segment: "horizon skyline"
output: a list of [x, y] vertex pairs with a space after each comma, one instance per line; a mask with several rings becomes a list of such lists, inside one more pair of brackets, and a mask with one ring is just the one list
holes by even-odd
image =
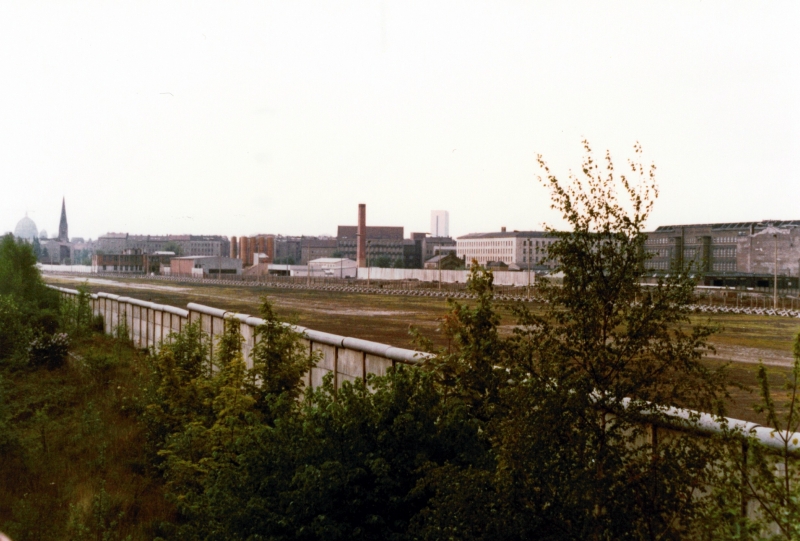
[[[107, 231], [95, 237], [80, 234], [69, 237], [81, 238], [87, 241], [91, 240], [96, 241], [99, 237], [112, 234], [125, 234], [141, 236], [208, 236], [217, 235], [228, 238], [245, 236], [250, 237], [261, 235], [269, 235], [289, 237], [325, 237], [336, 238], [337, 234], [320, 233], [312, 234], [257, 231], [243, 235], [220, 232], [189, 231], [176, 233], [164, 232]], [[800, 216], [796, 219], [791, 217], [773, 217], [768, 219], [754, 220], [744, 220], [720, 222], [668, 223], [654, 224], [646, 229], [645, 232], [654, 232], [657, 227], [708, 224], [730, 224], [754, 222], [764, 223], [786, 221], [800, 221]], [[520, 228], [501, 225], [495, 229], [483, 231], [472, 231], [449, 236], [454, 239], [461, 236], [478, 233], [500, 232], [503, 227], [509, 232], [542, 231], [542, 229]], [[403, 227], [405, 239], [412, 233], [421, 233], [432, 234], [428, 231], [415, 231], [401, 224], [371, 224], [368, 220], [367, 227]], [[29, 217], [27, 210], [24, 216], [34, 221], [39, 232], [48, 230]], [[356, 227], [351, 224], [337, 224], [334, 228], [345, 226]], [[4, 235], [9, 233], [13, 234], [13, 228], [1, 233]], [[51, 236], [47, 238], [55, 238]]]

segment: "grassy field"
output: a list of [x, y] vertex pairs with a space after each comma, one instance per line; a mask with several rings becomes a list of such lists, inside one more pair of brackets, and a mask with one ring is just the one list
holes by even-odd
[[[262, 296], [266, 295], [274, 304], [281, 317], [312, 329], [376, 341], [402, 347], [412, 347], [409, 331], [411, 325], [417, 327], [437, 344], [443, 345], [443, 339], [437, 331], [439, 321], [447, 309], [447, 302], [440, 298], [377, 295], [283, 288], [223, 286], [158, 281], [93, 279], [88, 283], [91, 290], [125, 295], [154, 302], [184, 307], [189, 301], [256, 315]], [[780, 389], [792, 360], [791, 352], [794, 337], [800, 329], [800, 320], [788, 318], [729, 314], [699, 315], [693, 318], [696, 323], [710, 323], [720, 330], [710, 339], [717, 351], [716, 356], [706, 361], [711, 365], [729, 362], [731, 381], [744, 388], [732, 387], [729, 416], [759, 422], [764, 419], [751, 409], [757, 399], [755, 371], [757, 362], [762, 359], [767, 366], [773, 388]], [[80, 282], [61, 276], [46, 276], [48, 282], [74, 288]], [[510, 329], [514, 322], [508, 314], [501, 321], [505, 329]]]

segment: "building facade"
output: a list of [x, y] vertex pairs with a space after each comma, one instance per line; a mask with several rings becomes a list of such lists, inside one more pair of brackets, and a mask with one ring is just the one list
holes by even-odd
[[423, 239], [422, 244], [423, 260], [426, 261], [438, 254], [448, 251], [455, 251], [457, 248], [457, 244], [456, 240], [446, 236], [444, 237], [427, 237]]
[[[366, 257], [368, 265], [379, 258], [387, 258], [392, 261], [404, 261], [404, 227], [378, 226], [366, 226]], [[340, 257], [357, 260], [358, 226], [338, 226], [337, 235], [337, 252]]]
[[[800, 220], [778, 220], [772, 221], [676, 225], [662, 226], [647, 234], [645, 245], [649, 258], [645, 264], [646, 270], [657, 273], [668, 273], [685, 267], [703, 274], [706, 285], [748, 285], [770, 287], [769, 277], [777, 274], [784, 277], [785, 287], [795, 287], [800, 271]], [[789, 285], [794, 278], [795, 284]]]
[[92, 257], [91, 264], [93, 273], [107, 272], [140, 274], [153, 273], [159, 273], [161, 265], [169, 265], [170, 259], [175, 255], [163, 254], [146, 254], [136, 251], [123, 254], [99, 254], [95, 253]]
[[151, 254], [157, 251], [173, 251], [185, 256], [201, 255], [216, 256], [228, 256], [230, 252], [230, 242], [227, 237], [218, 235], [133, 235], [126, 233], [109, 233], [99, 237], [96, 244], [96, 250], [106, 254], [120, 254], [130, 250], [138, 250], [142, 253]]
[[277, 235], [275, 238], [275, 263], [290, 264], [297, 264], [302, 259], [302, 241], [303, 237], [299, 236], [289, 236]]
[[249, 267], [259, 262], [270, 263], [274, 261], [275, 255], [275, 236], [270, 234], [261, 234], [252, 236], [232, 237], [230, 252], [230, 257], [238, 259], [242, 262], [242, 267]]
[[301, 246], [301, 253], [300, 264], [306, 264], [310, 261], [322, 258], [331, 258], [338, 254], [339, 250], [338, 239], [331, 237], [302, 237]]
[[188, 256], [184, 257], [172, 257], [170, 260], [170, 276], [199, 277], [222, 277], [242, 274], [242, 260], [233, 258], [217, 256]]
[[549, 246], [557, 240], [547, 232], [535, 231], [507, 231], [502, 227], [500, 232], [473, 233], [456, 238], [456, 255], [465, 261], [467, 269], [475, 262], [480, 265], [485, 266], [491, 263], [503, 263], [511, 269], [525, 269], [530, 268], [543, 271], [554, 269], [557, 265], [556, 261], [549, 260], [548, 255]]

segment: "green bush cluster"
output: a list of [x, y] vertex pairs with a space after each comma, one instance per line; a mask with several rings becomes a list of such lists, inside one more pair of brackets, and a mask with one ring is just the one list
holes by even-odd
[[37, 338], [45, 340], [57, 332], [59, 325], [59, 300], [57, 294], [45, 286], [35, 265], [36, 260], [31, 246], [26, 243], [16, 241], [10, 234], [0, 238], [0, 363], [9, 363], [19, 366], [26, 365], [30, 342]]
[[61, 367], [65, 363], [69, 349], [69, 336], [65, 333], [54, 333], [52, 336], [42, 335], [37, 336], [30, 341], [28, 347], [28, 358], [30, 363], [35, 367], [43, 367], [49, 369], [53, 369]]

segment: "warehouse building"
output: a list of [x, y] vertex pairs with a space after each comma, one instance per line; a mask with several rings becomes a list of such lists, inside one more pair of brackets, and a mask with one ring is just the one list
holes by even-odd
[[771, 287], [776, 271], [779, 278], [779, 288], [797, 288], [800, 271], [800, 220], [766, 220], [757, 222], [717, 223], [662, 226], [647, 234], [645, 246], [650, 258], [645, 265], [647, 270], [654, 272], [654, 277], [687, 267], [703, 274], [704, 285], [731, 286]]
[[169, 275], [174, 276], [197, 277], [206, 277], [215, 278], [242, 274], [242, 261], [236, 258], [209, 256], [187, 256], [183, 257], [173, 257], [170, 261]]

